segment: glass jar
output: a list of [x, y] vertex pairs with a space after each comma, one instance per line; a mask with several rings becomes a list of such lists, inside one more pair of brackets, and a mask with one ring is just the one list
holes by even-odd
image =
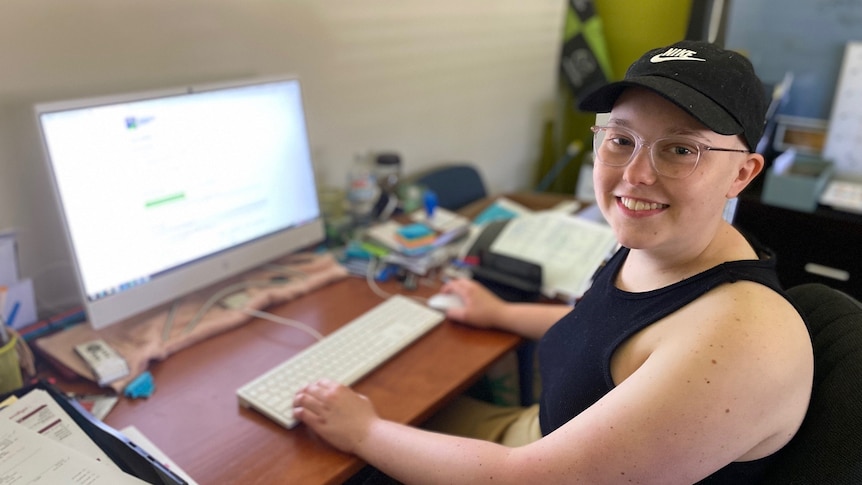
[[384, 194], [397, 196], [399, 187], [401, 182], [401, 176], [402, 172], [400, 156], [395, 153], [381, 153], [376, 156], [375, 171], [378, 184], [381, 190]]
[[380, 194], [380, 189], [377, 183], [374, 169], [365, 155], [357, 154], [348, 173], [348, 185], [346, 198], [349, 202], [349, 211], [355, 225], [367, 225], [374, 217], [374, 209]]

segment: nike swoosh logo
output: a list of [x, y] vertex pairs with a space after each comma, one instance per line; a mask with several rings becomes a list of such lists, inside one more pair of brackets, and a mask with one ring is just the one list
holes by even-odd
[[686, 61], [706, 61], [706, 59], [690, 57], [668, 56], [666, 57], [661, 54], [657, 54], [650, 59], [650, 62], [657, 63], [667, 61], [677, 60]]

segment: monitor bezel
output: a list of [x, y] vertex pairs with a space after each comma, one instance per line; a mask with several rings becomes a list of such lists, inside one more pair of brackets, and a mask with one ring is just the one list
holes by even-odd
[[51, 156], [41, 120], [43, 115], [50, 113], [199, 93], [242, 88], [263, 84], [293, 82], [298, 83], [311, 173], [314, 178], [314, 164], [307, 121], [306, 106], [300, 81], [296, 75], [250, 78], [117, 94], [55, 101], [35, 104], [33, 110], [40, 140], [43, 161], [47, 167], [51, 184], [51, 192], [62, 223], [64, 237], [74, 271], [78, 293], [90, 325], [97, 330], [126, 320], [149, 310], [160, 308], [181, 297], [208, 287], [293, 253], [317, 245], [325, 240], [324, 220], [318, 203], [317, 217], [298, 224], [187, 263], [156, 275], [146, 284], [137, 285], [101, 299], [90, 299], [84, 286], [84, 278]]

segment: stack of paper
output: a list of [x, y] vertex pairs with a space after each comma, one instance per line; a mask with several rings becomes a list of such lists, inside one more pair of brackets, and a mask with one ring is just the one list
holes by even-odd
[[96, 485], [139, 485], [147, 483], [125, 473], [103, 452], [45, 390], [35, 389], [19, 399], [10, 399], [0, 411], [0, 483], [78, 483]]
[[[369, 228], [366, 234], [368, 238], [390, 249], [408, 257], [419, 257], [429, 254], [467, 234], [471, 226], [470, 219], [438, 207], [430, 218], [422, 211], [416, 211], [409, 216], [415, 224], [404, 225], [394, 220], [385, 221]], [[432, 237], [423, 239], [424, 244], [416, 246], [405, 244], [399, 232], [406, 228], [419, 225], [425, 226], [436, 232]]]
[[835, 209], [840, 210], [857, 213], [862, 213], [862, 182], [846, 180], [832, 180], [820, 198], [819, 203], [830, 206]]
[[411, 220], [423, 223], [429, 226], [443, 235], [454, 232], [463, 233], [471, 224], [470, 220], [458, 214], [442, 208], [436, 208], [430, 217], [423, 211], [416, 211], [411, 214]]

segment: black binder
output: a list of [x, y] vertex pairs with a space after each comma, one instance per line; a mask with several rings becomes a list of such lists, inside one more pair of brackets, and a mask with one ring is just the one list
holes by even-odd
[[46, 391], [90, 438], [104, 451], [107, 456], [125, 472], [153, 485], [189, 485], [186, 481], [159, 462], [143, 449], [114, 429], [93, 416], [73, 399], [68, 397], [60, 390], [46, 381], [40, 380], [33, 384], [25, 386], [0, 397], [0, 402], [11, 395], [21, 397], [34, 389], [41, 389]]
[[466, 255], [478, 258], [479, 264], [471, 269], [473, 279], [483, 284], [504, 300], [526, 302], [535, 301], [541, 296], [542, 274], [542, 267], [530, 262], [491, 252], [490, 246], [510, 220], [501, 220], [488, 223], [474, 242]]

